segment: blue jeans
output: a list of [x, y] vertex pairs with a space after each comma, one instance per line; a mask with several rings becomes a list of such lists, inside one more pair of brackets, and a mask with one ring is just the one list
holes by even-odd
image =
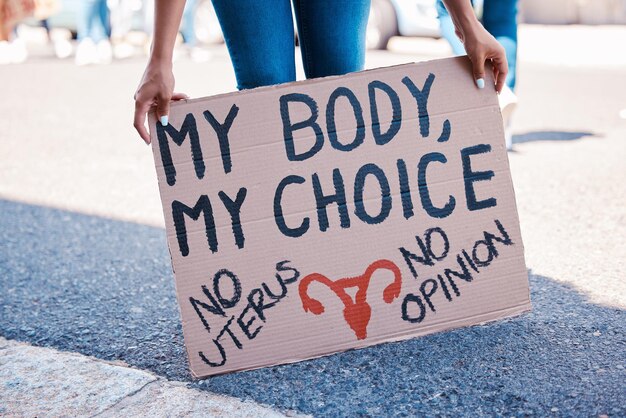
[[180, 30], [184, 43], [190, 46], [195, 46], [197, 41], [195, 34], [195, 24], [194, 17], [195, 19], [196, 0], [187, 0], [184, 9], [182, 20], [181, 30]]
[[109, 12], [106, 0], [81, 0], [77, 22], [77, 34], [78, 40], [89, 39], [96, 43], [110, 37], [111, 32], [109, 18]]
[[[482, 23], [486, 30], [497, 39], [500, 44], [505, 48], [508, 64], [509, 71], [507, 76], [506, 83], [511, 89], [515, 89], [516, 79], [517, 35], [517, 6], [518, 0], [484, 0]], [[465, 49], [455, 33], [453, 22], [446, 9], [442, 0], [437, 0], [437, 10], [439, 18], [442, 35], [450, 44], [453, 50], [456, 55], [465, 55]]]
[[[296, 79], [294, 30], [291, 0], [274, 0], [270, 2], [261, 0], [212, 0], [215, 8], [235, 72], [239, 90], [294, 81]], [[293, 0], [293, 4], [306, 77], [311, 78], [345, 74], [363, 69], [365, 56], [365, 34], [371, 0]]]

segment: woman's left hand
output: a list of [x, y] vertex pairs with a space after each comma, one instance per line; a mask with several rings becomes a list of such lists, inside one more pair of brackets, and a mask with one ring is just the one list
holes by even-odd
[[508, 67], [505, 50], [497, 41], [482, 25], [477, 19], [468, 18], [466, 19], [456, 19], [452, 16], [455, 21], [456, 34], [463, 43], [468, 56], [472, 63], [474, 77], [476, 84], [479, 88], [484, 88], [485, 84], [485, 63], [487, 60], [491, 61], [496, 90], [500, 93], [504, 85], [508, 71]]

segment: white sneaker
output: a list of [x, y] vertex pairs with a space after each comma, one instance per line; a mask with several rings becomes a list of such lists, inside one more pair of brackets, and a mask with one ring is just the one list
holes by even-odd
[[211, 52], [205, 49], [198, 47], [192, 47], [189, 52], [190, 57], [192, 61], [198, 63], [203, 62], [207, 62], [211, 60], [212, 56]]
[[64, 59], [70, 57], [73, 51], [72, 44], [66, 39], [58, 39], [53, 41], [54, 45], [54, 49], [56, 57], [60, 59]]
[[111, 64], [113, 57], [113, 52], [111, 44], [109, 40], [106, 39], [101, 41], [97, 45], [97, 60], [99, 64]]
[[512, 135], [512, 128], [509, 126], [505, 126], [504, 133], [505, 131], [505, 138], [506, 150], [510, 152], [513, 148]]
[[49, 36], [49, 40], [51, 41], [54, 51], [56, 57], [60, 59], [65, 59], [71, 56], [73, 52], [73, 46], [71, 42], [71, 34], [68, 30], [55, 28], [50, 31]]
[[133, 56], [135, 52], [135, 48], [130, 44], [126, 42], [120, 42], [115, 45], [113, 49], [113, 56], [117, 59], [125, 59]]
[[11, 59], [11, 45], [6, 41], [0, 41], [0, 65], [5, 64], [9, 64], [12, 62]]
[[510, 151], [513, 147], [512, 138], [512, 131], [511, 124], [512, 116], [517, 106], [518, 98], [509, 87], [505, 85], [499, 95], [498, 94], [499, 103], [503, 120], [503, 124], [505, 136], [506, 149]]
[[16, 39], [12, 41], [0, 41], [0, 65], [5, 64], [10, 64], [21, 63], [25, 61], [28, 56], [28, 52], [25, 45], [23, 41], [19, 39]]
[[517, 97], [509, 87], [505, 85], [502, 90], [498, 97], [504, 124], [507, 125], [507, 122], [516, 108], [517, 107], [518, 99]]
[[25, 62], [28, 56], [28, 52], [25, 44], [23, 40], [18, 38], [9, 43], [12, 49], [12, 63], [21, 63]]
[[75, 60], [75, 64], [79, 66], [94, 64], [98, 62], [98, 54], [95, 43], [90, 39], [88, 38], [81, 41], [78, 46], [76, 50]]

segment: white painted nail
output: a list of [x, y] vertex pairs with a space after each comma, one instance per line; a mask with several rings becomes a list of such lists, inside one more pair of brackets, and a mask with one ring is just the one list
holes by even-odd
[[167, 126], [168, 124], [168, 116], [166, 115], [162, 116], [161, 115], [160, 122], [162, 126]]

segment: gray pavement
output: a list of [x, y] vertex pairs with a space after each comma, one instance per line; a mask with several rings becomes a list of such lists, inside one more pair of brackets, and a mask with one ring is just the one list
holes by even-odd
[[[626, 68], [619, 61], [576, 67], [530, 59], [520, 63], [520, 106], [514, 121], [516, 149], [510, 156], [529, 268], [533, 312], [520, 318], [345, 353], [306, 362], [220, 376], [193, 383], [188, 372], [151, 153], [131, 131], [132, 93], [141, 71], [142, 60], [136, 59], [106, 67], [76, 68], [70, 63], [38, 57], [20, 66], [0, 67], [0, 79], [12, 81], [2, 86], [0, 156], [0, 336], [37, 345], [76, 352], [106, 360], [118, 360], [170, 380], [189, 382], [189, 387], [251, 400], [285, 411], [292, 410], [317, 416], [425, 416], [484, 415], [626, 416], [626, 346], [625, 219], [626, 121], [617, 115], [626, 105]], [[225, 51], [218, 47], [211, 62], [197, 65], [183, 60], [175, 66], [179, 89], [195, 97], [231, 90], [234, 82]], [[370, 53], [367, 65], [378, 66], [426, 58], [403, 47], [393, 53]], [[527, 48], [540, 48], [543, 41], [531, 31], [521, 32]], [[444, 53], [437, 43], [432, 57]]]
[[[47, 417], [71, 417], [94, 416], [111, 418], [140, 416], [195, 417], [281, 418], [285, 415], [251, 402], [244, 402], [237, 399], [188, 388], [181, 382], [172, 382], [145, 371], [130, 368], [123, 364], [108, 362], [78, 354], [60, 352], [54, 349], [37, 347], [0, 338], [0, 416]], [[290, 416], [298, 415], [290, 412]]]

